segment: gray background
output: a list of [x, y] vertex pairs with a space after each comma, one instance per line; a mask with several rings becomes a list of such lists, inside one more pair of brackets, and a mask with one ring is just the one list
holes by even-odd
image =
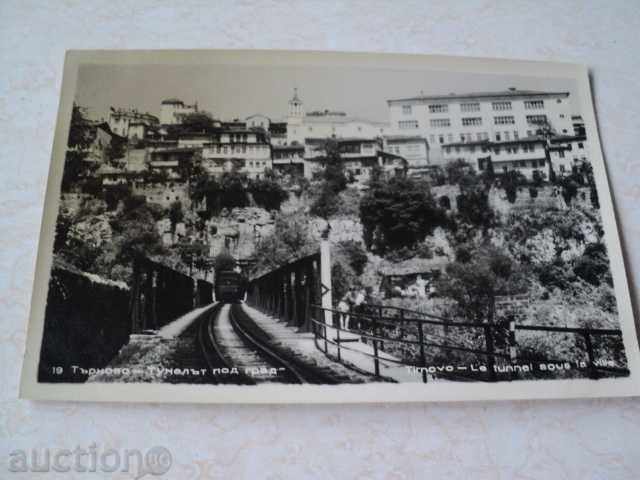
[[[632, 283], [632, 297], [639, 299], [640, 255], [636, 239], [640, 231], [639, 135], [640, 59], [637, 50], [640, 21], [640, 2], [413, 1], [294, 2], [276, 1], [183, 2], [133, 1], [5, 1], [0, 2], [0, 221], [0, 388], [0, 477], [29, 478], [7, 472], [8, 453], [15, 449], [88, 447], [94, 441], [100, 449], [150, 448], [160, 444], [171, 449], [175, 463], [166, 478], [194, 479], [215, 478], [318, 478], [420, 478], [528, 479], [541, 478], [636, 479], [640, 477], [640, 402], [635, 399], [405, 405], [309, 406], [218, 406], [39, 403], [16, 400], [45, 185], [53, 136], [65, 49], [77, 48], [273, 48], [450, 54], [580, 62], [591, 66], [597, 114]], [[111, 474], [90, 473], [68, 477], [52, 473], [49, 478], [114, 478]]]

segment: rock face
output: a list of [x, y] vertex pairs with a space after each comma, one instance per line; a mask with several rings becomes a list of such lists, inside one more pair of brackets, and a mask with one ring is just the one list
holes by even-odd
[[[361, 223], [357, 217], [345, 217], [341, 218], [333, 218], [329, 220], [330, 227], [329, 240], [332, 243], [337, 243], [343, 241], [351, 241], [362, 242], [363, 238], [363, 228]], [[321, 234], [326, 228], [327, 223], [326, 220], [319, 218], [314, 218], [312, 221], [312, 229], [315, 234], [316, 232], [319, 240]]]
[[99, 247], [105, 243], [111, 242], [112, 238], [112, 230], [108, 218], [105, 214], [95, 216], [91, 216], [73, 225], [70, 229], [67, 238], [74, 239], [93, 247]]
[[271, 213], [261, 208], [252, 207], [235, 208], [230, 211], [223, 210], [218, 217], [213, 217], [207, 222], [208, 242], [210, 246], [210, 255], [214, 256], [224, 250], [228, 250], [235, 258], [244, 259], [253, 256], [256, 246], [262, 238], [272, 233], [274, 229], [274, 221]]

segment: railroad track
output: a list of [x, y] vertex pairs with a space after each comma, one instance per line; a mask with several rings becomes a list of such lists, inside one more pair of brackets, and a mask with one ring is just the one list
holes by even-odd
[[203, 356], [214, 377], [214, 383], [235, 384], [255, 384], [269, 382], [293, 384], [309, 383], [318, 384], [333, 384], [337, 383], [331, 376], [317, 368], [304, 364], [289, 353], [277, 347], [272, 340], [255, 323], [244, 311], [240, 305], [220, 304], [199, 322], [197, 341]]

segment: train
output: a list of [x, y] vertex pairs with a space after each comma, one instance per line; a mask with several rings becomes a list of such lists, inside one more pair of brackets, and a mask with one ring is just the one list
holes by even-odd
[[232, 270], [226, 270], [224, 271], [216, 272], [214, 284], [214, 289], [216, 301], [226, 303], [240, 303], [244, 298], [246, 293], [248, 281], [246, 277], [240, 273]]

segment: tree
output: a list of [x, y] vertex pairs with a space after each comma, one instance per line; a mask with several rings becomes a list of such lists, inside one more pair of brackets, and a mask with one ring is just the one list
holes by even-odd
[[93, 140], [90, 123], [86, 116], [86, 110], [82, 107], [73, 103], [65, 160], [62, 182], [62, 192], [71, 191], [81, 177], [83, 177], [96, 168], [96, 165], [85, 161], [88, 154], [88, 150]]
[[204, 111], [190, 113], [184, 116], [181, 126], [185, 132], [196, 133], [208, 133], [212, 131], [214, 127], [214, 123], [211, 113]]
[[214, 268], [218, 271], [233, 270], [236, 266], [237, 263], [233, 256], [227, 252], [222, 252], [214, 258]]
[[485, 231], [494, 225], [496, 220], [495, 213], [489, 204], [489, 199], [487, 191], [479, 185], [475, 188], [466, 188], [456, 199], [458, 208], [456, 217], [459, 223], [465, 223], [477, 227], [482, 227]]
[[310, 254], [317, 250], [319, 246], [317, 240], [313, 236], [310, 229], [311, 221], [309, 216], [299, 212], [285, 214], [280, 212], [275, 218], [273, 233], [263, 238], [257, 246], [254, 255], [257, 261], [253, 269], [253, 273], [259, 273], [273, 269]]
[[591, 243], [586, 246], [582, 255], [575, 260], [573, 270], [576, 275], [592, 285], [597, 286], [604, 282], [611, 286], [613, 285], [609, 261], [605, 244], [603, 243]]
[[109, 143], [105, 148], [106, 158], [111, 163], [115, 163], [115, 160], [122, 159], [125, 155], [125, 142], [119, 138], [114, 136]]
[[456, 254], [456, 260], [447, 267], [446, 274], [439, 279], [436, 284], [436, 289], [439, 295], [454, 299], [457, 303], [464, 320], [470, 320], [480, 323], [493, 323], [495, 315], [495, 299], [497, 295], [513, 294], [525, 290], [525, 277], [517, 264], [505, 253], [490, 244], [474, 245], [468, 245], [460, 246]]
[[562, 189], [561, 194], [567, 206], [569, 206], [574, 198], [577, 196], [578, 190], [578, 184], [573, 177], [573, 175], [569, 176], [561, 179], [560, 184]]
[[475, 174], [470, 164], [463, 160], [460, 159], [448, 164], [445, 166], [447, 180], [449, 184], [453, 185], [457, 184], [461, 185], [465, 185], [469, 183], [476, 183]]
[[125, 184], [119, 184], [106, 187], [104, 190], [104, 199], [109, 210], [113, 210], [117, 209], [121, 201], [124, 201], [128, 198], [132, 196], [132, 192], [130, 187]]
[[353, 240], [346, 240], [338, 243], [333, 250], [333, 257], [340, 260], [340, 263], [345, 263], [349, 265], [357, 276], [361, 276], [368, 261], [368, 257], [366, 251], [361, 242], [357, 242]]
[[267, 175], [265, 178], [253, 180], [250, 184], [250, 191], [256, 204], [268, 210], [279, 210], [281, 205], [289, 196], [287, 191], [271, 176]]
[[507, 196], [507, 200], [511, 203], [515, 203], [517, 196], [518, 188], [523, 185], [526, 181], [523, 175], [519, 172], [514, 170], [510, 170], [504, 174], [501, 179], [501, 184], [504, 189]]
[[426, 183], [403, 177], [395, 177], [374, 184], [360, 202], [360, 218], [363, 225], [363, 235], [366, 247], [383, 254], [387, 251], [404, 247], [412, 247], [423, 240], [435, 227], [446, 223], [446, 216], [443, 210], [437, 206]]
[[338, 194], [347, 188], [348, 179], [344, 172], [344, 168], [339, 149], [339, 145], [337, 141], [330, 139], [324, 145], [325, 154], [324, 163], [324, 169], [321, 176], [322, 182], [319, 195], [313, 203], [310, 210], [312, 214], [327, 219], [336, 214], [339, 208], [339, 201]]
[[217, 202], [220, 208], [226, 208], [231, 209], [237, 207], [245, 207], [249, 205], [249, 201], [247, 193], [247, 186], [248, 180], [246, 176], [235, 169], [230, 172], [225, 172], [222, 176], [220, 182], [221, 187], [219, 196]]
[[170, 220], [172, 232], [175, 232], [177, 224], [181, 222], [184, 218], [184, 213], [182, 207], [181, 201], [176, 201], [171, 204], [169, 208], [168, 215]]

